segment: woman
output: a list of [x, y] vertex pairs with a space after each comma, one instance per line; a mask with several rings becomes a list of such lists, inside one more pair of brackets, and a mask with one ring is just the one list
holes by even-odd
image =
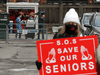
[[[23, 23], [21, 20], [22, 15], [20, 14], [18, 14], [18, 17], [16, 19], [16, 24], [17, 22], [16, 27], [16, 33], [15, 37], [17, 40], [17, 34], [18, 34], [17, 30], [19, 29], [23, 29], [22, 28], [21, 24]], [[21, 31], [23, 30], [19, 31], [20, 32], [19, 35], [19, 40], [21, 37]]]
[[76, 11], [74, 10], [76, 9], [71, 8], [66, 14], [64, 18], [63, 23], [64, 24], [62, 29], [58, 32], [55, 34], [53, 39], [60, 38], [74, 37], [78, 37], [83, 35], [82, 34], [83, 30], [81, 25], [80, 24], [78, 15]]
[[[76, 9], [71, 8], [66, 14], [64, 18], [63, 23], [64, 24], [61, 30], [60, 30], [56, 33], [55, 34], [53, 38], [53, 39], [62, 38], [74, 37], [78, 37], [82, 36], [82, 32], [84, 32], [84, 30], [83, 30], [81, 25], [80, 24], [78, 15], [76, 11], [74, 10]], [[36, 65], [39, 71], [41, 69], [42, 63], [37, 61], [36, 60]]]
[[63, 27], [59, 32], [55, 33], [55, 34], [53, 38], [53, 39], [62, 38], [73, 37], [77, 37], [82, 36], [82, 32], [80, 31], [83, 31], [81, 26], [77, 23], [73, 22], [67, 22], [69, 23], [65, 23]]

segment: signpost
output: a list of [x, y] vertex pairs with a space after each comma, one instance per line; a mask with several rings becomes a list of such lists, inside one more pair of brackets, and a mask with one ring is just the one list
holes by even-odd
[[98, 42], [97, 37], [95, 34], [94, 36], [80, 37], [66, 38], [58, 39], [37, 41], [37, 45], [38, 59], [39, 62], [42, 62], [42, 68], [40, 70], [40, 75], [97, 75], [96, 70], [95, 52], [95, 50], [97, 46]]

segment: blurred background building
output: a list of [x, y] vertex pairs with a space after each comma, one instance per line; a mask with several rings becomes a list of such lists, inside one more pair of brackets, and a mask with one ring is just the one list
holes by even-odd
[[[63, 19], [66, 12], [71, 8], [75, 8], [80, 17], [84, 16], [83, 15], [83, 13], [90, 12], [100, 12], [100, 0], [0, 0], [0, 8], [3, 12], [7, 12], [7, 3], [24, 3], [22, 2], [31, 3], [39, 3], [38, 10], [39, 11], [45, 11], [45, 16], [46, 14], [45, 19], [45, 23], [48, 24], [49, 28], [51, 28], [53, 24], [54, 25], [58, 24], [56, 25], [62, 24]], [[12, 13], [16, 11], [21, 12], [22, 15], [24, 13], [25, 15], [31, 13], [29, 12], [33, 12], [34, 14], [34, 9], [32, 10], [28, 9], [30, 10], [20, 9], [18, 9], [14, 10], [10, 9], [9, 12], [11, 14], [10, 19], [11, 21], [14, 18]]]

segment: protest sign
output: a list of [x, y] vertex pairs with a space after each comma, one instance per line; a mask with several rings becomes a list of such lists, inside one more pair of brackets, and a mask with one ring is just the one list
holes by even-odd
[[42, 62], [42, 68], [40, 70], [40, 75], [97, 75], [96, 70], [96, 65], [95, 54], [95, 50], [97, 46], [98, 42], [97, 37], [95, 34], [94, 36], [78, 37], [67, 38], [57, 39], [47, 40], [41, 41], [37, 41], [37, 45], [38, 59], [39, 62]]

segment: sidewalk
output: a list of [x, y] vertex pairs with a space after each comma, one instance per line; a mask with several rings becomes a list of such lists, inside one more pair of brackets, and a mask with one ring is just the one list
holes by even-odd
[[[13, 62], [24, 63], [30, 63], [28, 64], [34, 63], [37, 59], [37, 53], [36, 44], [0, 44], [0, 58], [2, 61], [5, 60], [9, 60]], [[48, 34], [48, 39], [52, 39], [53, 38], [53, 34]], [[10, 37], [13, 38], [16, 36], [12, 34], [11, 35], [10, 33]], [[22, 43], [22, 41], [18, 41], [21, 43]], [[36, 34], [36, 36], [35, 39], [37, 36]], [[14, 40], [13, 41], [14, 43]]]

